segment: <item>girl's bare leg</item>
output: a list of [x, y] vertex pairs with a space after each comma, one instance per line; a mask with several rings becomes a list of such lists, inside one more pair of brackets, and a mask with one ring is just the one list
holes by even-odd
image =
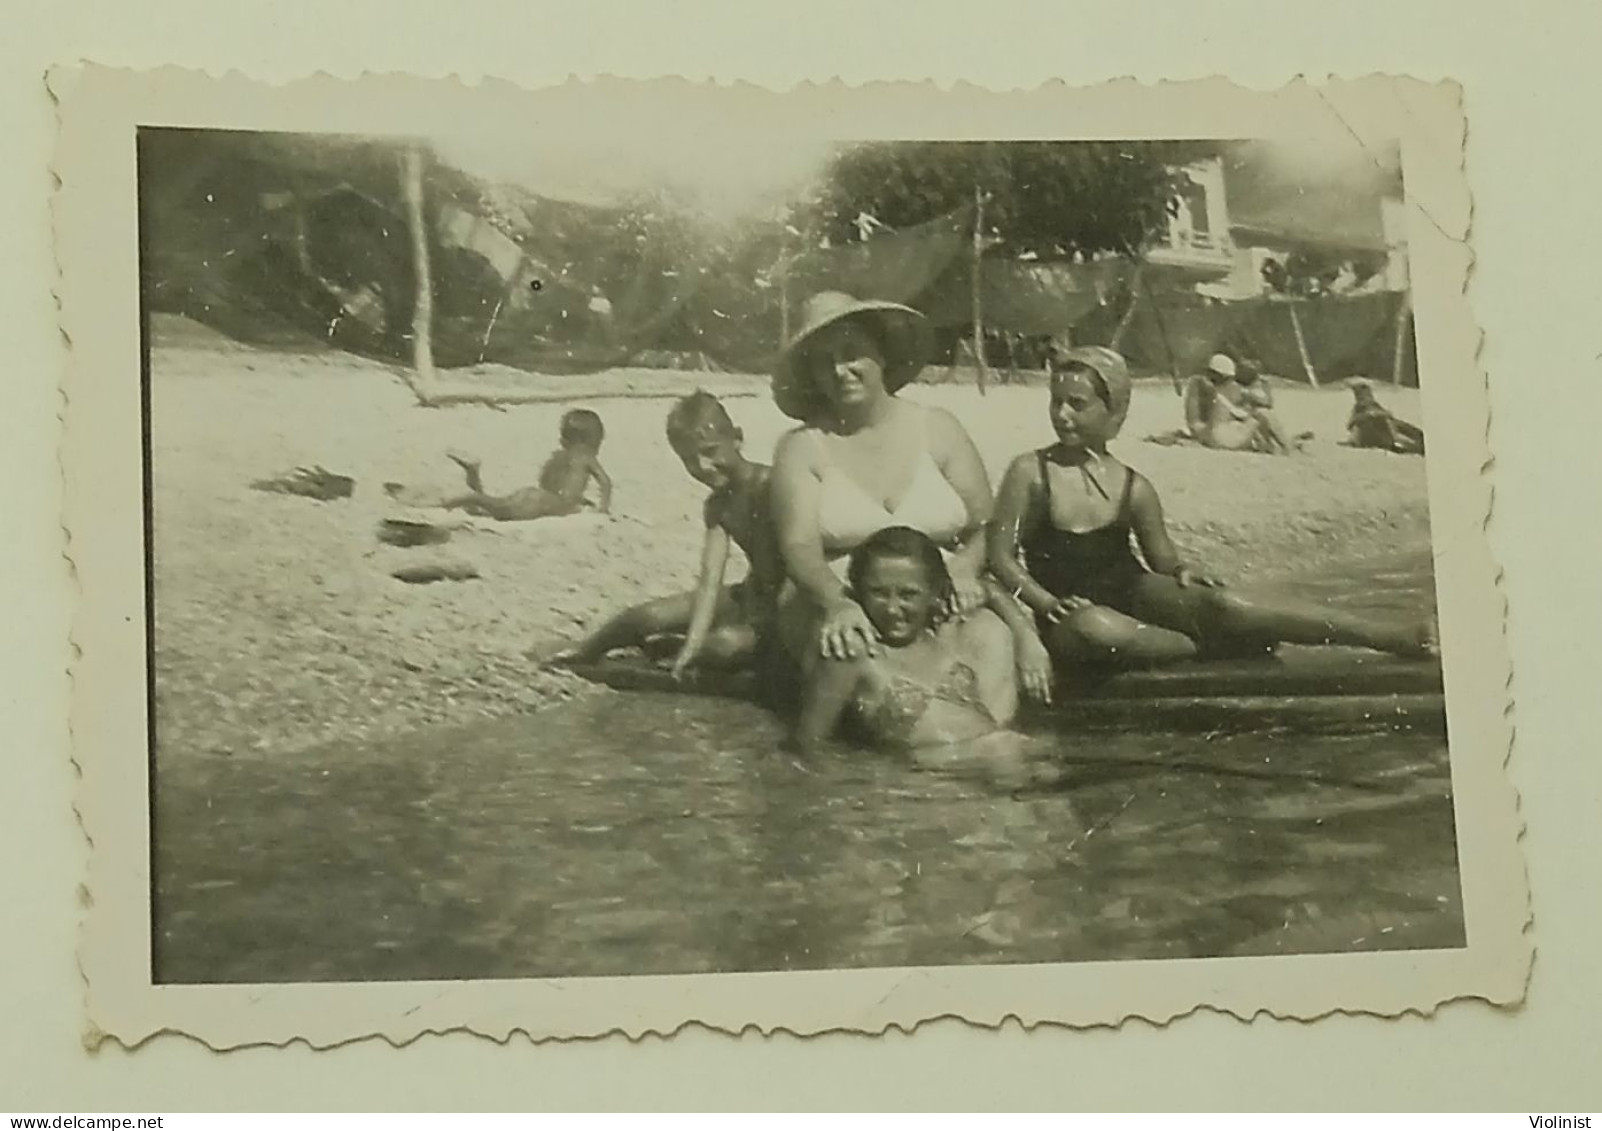
[[1276, 643], [1357, 647], [1408, 657], [1425, 657], [1439, 654], [1432, 621], [1407, 623], [1359, 616], [1313, 604], [1287, 600], [1264, 600], [1228, 590], [1195, 586], [1181, 587], [1172, 579], [1153, 575], [1143, 580], [1137, 597], [1136, 610], [1143, 618], [1187, 634], [1207, 644], [1227, 644], [1246, 648], [1269, 647]]
[[1009, 730], [999, 730], [964, 742], [916, 748], [911, 752], [913, 762], [920, 770], [983, 781], [993, 788], [1007, 792], [1056, 784], [1066, 775], [1051, 759], [1052, 747], [1042, 745], [1021, 733]]
[[1170, 664], [1192, 658], [1198, 653], [1196, 643], [1182, 632], [1145, 622], [1104, 607], [1092, 606], [1076, 612], [1061, 623], [1049, 627], [1044, 634], [1047, 647], [1057, 658], [1081, 662], [1136, 667]]

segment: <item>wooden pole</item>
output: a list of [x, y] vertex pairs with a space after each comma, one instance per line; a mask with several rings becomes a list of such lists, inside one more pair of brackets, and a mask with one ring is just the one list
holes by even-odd
[[1409, 291], [1403, 291], [1397, 310], [1393, 350], [1393, 360], [1391, 382], [1394, 386], [1400, 386], [1405, 366], [1405, 353], [1408, 343], [1411, 307], [1411, 296]]
[[967, 340], [959, 338], [954, 345], [952, 351], [952, 358], [945, 375], [944, 383], [949, 384], [955, 381], [964, 350], [968, 348]]
[[983, 221], [984, 217], [984, 196], [981, 188], [976, 185], [974, 191], [975, 211], [972, 246], [971, 293], [973, 327], [972, 336], [972, 350], [977, 367], [977, 385], [982, 396], [987, 392], [988, 377], [983, 334], [982, 290], [982, 257], [984, 249]]
[[1160, 304], [1151, 290], [1148, 280], [1142, 274], [1142, 281], [1149, 299], [1164, 347], [1164, 351], [1170, 368], [1171, 382], [1176, 394], [1183, 394], [1186, 380], [1178, 371], [1178, 365], [1161, 313]]
[[1298, 311], [1298, 303], [1293, 301], [1286, 304], [1288, 306], [1295, 340], [1306, 377], [1314, 388], [1318, 388], [1320, 384], [1317, 372], [1307, 346]]
[[1119, 321], [1109, 342], [1109, 347], [1116, 351], [1121, 351], [1121, 342], [1132, 322], [1140, 299], [1142, 278], [1141, 269], [1137, 267], [1135, 275], [1131, 280], [1128, 306]]
[[780, 313], [780, 350], [788, 345], [790, 338], [789, 279], [790, 262], [787, 258], [785, 246], [781, 245], [778, 273]]
[[412, 322], [413, 368], [412, 390], [424, 406], [429, 405], [436, 378], [432, 352], [432, 286], [428, 237], [424, 206], [424, 155], [420, 146], [412, 145], [406, 152], [402, 165], [402, 186], [409, 232], [411, 237], [415, 284], [415, 298]]

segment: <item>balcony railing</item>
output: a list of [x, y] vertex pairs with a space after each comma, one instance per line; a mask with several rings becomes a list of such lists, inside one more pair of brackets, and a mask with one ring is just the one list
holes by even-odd
[[1210, 233], [1181, 230], [1171, 230], [1165, 239], [1160, 239], [1152, 245], [1152, 252], [1179, 258], [1192, 257], [1211, 260], [1229, 258], [1233, 252], [1232, 242]]
[[1168, 238], [1157, 241], [1148, 249], [1147, 256], [1152, 263], [1203, 271], [1210, 275], [1226, 274], [1232, 268], [1234, 259], [1231, 242], [1211, 233], [1182, 230], [1170, 230]]

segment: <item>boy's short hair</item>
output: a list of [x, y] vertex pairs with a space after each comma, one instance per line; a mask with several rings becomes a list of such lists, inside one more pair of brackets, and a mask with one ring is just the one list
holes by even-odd
[[598, 414], [589, 409], [572, 409], [563, 415], [560, 424], [560, 440], [563, 447], [581, 444], [598, 448], [605, 436], [604, 424]]
[[703, 434], [708, 433], [728, 438], [738, 438], [739, 431], [723, 404], [714, 396], [704, 390], [698, 390], [680, 399], [669, 412], [665, 426], [666, 434], [670, 444], [677, 448]]

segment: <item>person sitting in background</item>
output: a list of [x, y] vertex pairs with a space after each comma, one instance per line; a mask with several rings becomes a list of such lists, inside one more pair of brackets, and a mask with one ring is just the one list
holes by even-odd
[[1247, 386], [1238, 379], [1240, 370], [1235, 361], [1226, 354], [1220, 353], [1212, 356], [1204, 373], [1192, 378], [1185, 390], [1186, 427], [1190, 434], [1204, 445], [1218, 450], [1249, 451], [1282, 454], [1292, 450], [1293, 445], [1272, 409], [1272, 397], [1257, 372]]
[[[671, 669], [675, 679], [682, 678], [691, 665], [708, 660], [725, 665], [748, 660], [767, 642], [784, 573], [769, 502], [770, 467], [747, 460], [742, 451], [743, 433], [717, 398], [702, 390], [681, 399], [669, 413], [665, 429], [669, 443], [691, 477], [710, 490], [703, 509], [705, 529], [699, 582], [693, 591], [636, 605], [614, 616], [581, 643], [556, 654], [548, 663], [565, 664], [595, 661], [615, 649], [642, 645], [656, 637], [685, 634]], [[750, 572], [741, 583], [723, 586], [731, 542], [746, 554]]]
[[1404, 454], [1424, 455], [1424, 438], [1422, 429], [1397, 417], [1377, 400], [1372, 381], [1359, 377], [1351, 380], [1348, 385], [1353, 395], [1354, 403], [1348, 422], [1348, 443], [1353, 447], [1381, 449]]
[[592, 481], [597, 484], [599, 496], [596, 508], [603, 514], [610, 514], [612, 482], [597, 458], [605, 435], [602, 419], [592, 410], [574, 408], [561, 417], [559, 448], [544, 462], [537, 484], [496, 497], [485, 490], [479, 459], [453, 451], [447, 456], [464, 470], [467, 493], [454, 495], [420, 491], [395, 483], [383, 485], [390, 497], [406, 505], [458, 509], [473, 515], [509, 522], [575, 514], [585, 506], [585, 492]]
[[1240, 389], [1240, 401], [1243, 406], [1252, 410], [1262, 409], [1271, 410], [1274, 406], [1274, 399], [1272, 389], [1264, 378], [1260, 367], [1256, 362], [1243, 358], [1237, 366], [1236, 381]]
[[1272, 450], [1282, 452], [1299, 449], [1305, 441], [1312, 439], [1313, 433], [1303, 432], [1291, 437], [1275, 412], [1275, 401], [1272, 389], [1259, 364], [1251, 359], [1242, 359], [1238, 364], [1236, 381], [1240, 388], [1240, 403], [1254, 414]]

